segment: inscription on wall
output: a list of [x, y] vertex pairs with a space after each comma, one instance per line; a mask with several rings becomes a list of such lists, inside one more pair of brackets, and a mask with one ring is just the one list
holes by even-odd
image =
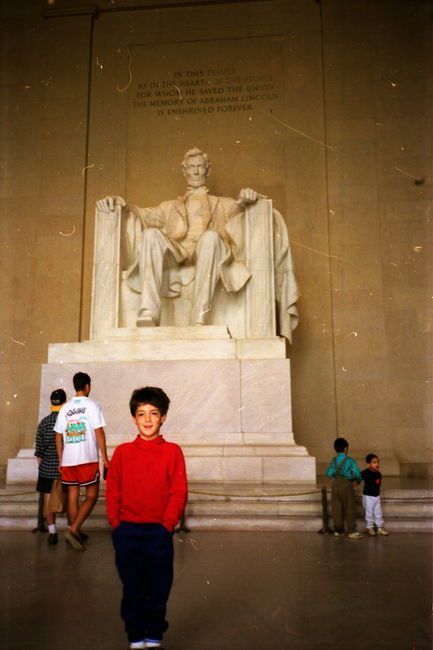
[[279, 99], [277, 84], [272, 73], [241, 73], [237, 67], [207, 68], [202, 69], [181, 69], [173, 71], [166, 80], [150, 79], [138, 79], [132, 91], [132, 108], [136, 111], [144, 111], [160, 117], [172, 117], [197, 114], [216, 115], [252, 111], [257, 107], [270, 110], [274, 102]]

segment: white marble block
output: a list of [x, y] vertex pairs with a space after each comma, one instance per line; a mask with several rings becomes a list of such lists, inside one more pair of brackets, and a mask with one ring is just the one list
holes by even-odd
[[[92, 397], [101, 404], [107, 424], [106, 431], [110, 454], [118, 444], [135, 438], [136, 428], [129, 411], [129, 400], [133, 389], [146, 385], [162, 387], [171, 400], [168, 417], [161, 430], [167, 439], [180, 444], [185, 454], [190, 482], [214, 482], [314, 484], [316, 479], [315, 460], [305, 448], [295, 443], [292, 428], [290, 361], [284, 358], [285, 347], [277, 337], [242, 340], [232, 339], [225, 326], [181, 327], [166, 327], [135, 329], [121, 328], [107, 331], [102, 339], [85, 342], [50, 346], [49, 363], [42, 366], [39, 420], [49, 412], [49, 396], [54, 389], [63, 388], [70, 399], [73, 395], [72, 377], [78, 371], [88, 372], [92, 380]], [[16, 459], [8, 462], [8, 482], [32, 482], [36, 477], [37, 469], [32, 450], [22, 450]], [[258, 358], [250, 358], [256, 352]]]
[[21, 449], [15, 458], [8, 460], [7, 467], [6, 484], [32, 483], [36, 484], [38, 472], [38, 465], [36, 457], [34, 455], [34, 449]]
[[72, 393], [72, 375], [79, 370], [87, 372], [92, 378], [92, 397], [102, 405], [106, 421], [107, 442], [110, 448], [132, 439], [137, 433], [129, 412], [129, 397], [135, 388], [146, 385], [161, 386], [172, 400], [167, 420], [162, 429], [163, 436], [181, 446], [185, 454], [189, 481], [260, 483], [279, 482], [311, 484], [316, 480], [315, 461], [303, 446], [295, 445], [292, 429], [290, 387], [290, 361], [286, 359], [209, 359], [129, 361], [66, 363], [50, 363], [43, 366], [42, 374], [40, 418], [46, 414], [50, 391], [62, 386], [70, 397]]

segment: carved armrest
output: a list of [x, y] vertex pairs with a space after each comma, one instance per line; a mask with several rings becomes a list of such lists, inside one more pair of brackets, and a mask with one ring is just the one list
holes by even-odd
[[245, 244], [247, 268], [253, 274], [246, 286], [246, 338], [267, 338], [276, 336], [276, 307], [275, 300], [273, 230], [273, 216], [272, 201], [267, 199], [258, 199], [257, 202], [247, 207], [245, 211]]
[[118, 323], [120, 271], [122, 215], [121, 206], [115, 206], [112, 211], [107, 213], [96, 208], [95, 215], [95, 228], [92, 297], [92, 305], [90, 334], [91, 339], [100, 338], [106, 330], [117, 327]]

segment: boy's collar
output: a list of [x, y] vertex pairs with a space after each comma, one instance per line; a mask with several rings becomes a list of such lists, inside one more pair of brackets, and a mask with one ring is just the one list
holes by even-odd
[[133, 442], [146, 444], [153, 443], [159, 444], [165, 441], [162, 435], [160, 433], [157, 437], [150, 440], [147, 440], [141, 437], [138, 433], [134, 441]]

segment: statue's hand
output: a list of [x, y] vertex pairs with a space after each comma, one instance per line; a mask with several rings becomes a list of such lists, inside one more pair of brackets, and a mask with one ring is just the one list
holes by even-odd
[[114, 207], [119, 206], [124, 207], [127, 205], [125, 200], [119, 196], [108, 196], [96, 202], [96, 205], [99, 210], [107, 213], [113, 211]]
[[238, 196], [237, 203], [242, 207], [243, 207], [256, 202], [258, 198], [266, 198], [264, 195], [260, 194], [254, 190], [250, 188], [245, 188], [240, 191]]

